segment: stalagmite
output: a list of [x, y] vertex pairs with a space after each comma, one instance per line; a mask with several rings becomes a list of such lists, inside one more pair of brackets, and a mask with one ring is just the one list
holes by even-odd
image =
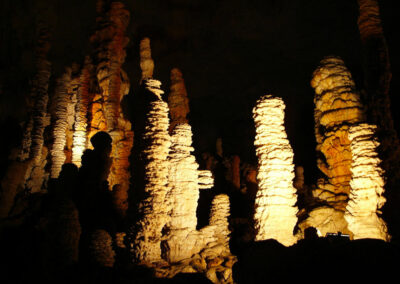
[[140, 65], [142, 72], [142, 76], [141, 81], [153, 78], [154, 62], [151, 56], [151, 54], [150, 39], [146, 37], [141, 40], [140, 45]]
[[327, 202], [337, 210], [344, 210], [350, 189], [349, 183], [351, 176], [350, 168], [351, 158], [350, 142], [348, 139], [348, 130], [350, 125], [364, 121], [364, 114], [361, 102], [358, 94], [355, 89], [355, 85], [351, 75], [341, 59], [337, 57], [326, 57], [321, 61], [320, 65], [314, 73], [311, 84], [315, 91], [315, 131], [317, 143], [317, 152], [321, 152], [325, 158], [318, 159], [318, 168], [327, 176], [327, 180], [319, 180], [318, 188], [314, 193], [315, 196]]
[[215, 196], [212, 202], [210, 217], [209, 224], [215, 227], [214, 233], [216, 237], [219, 244], [222, 244], [225, 249], [229, 252], [229, 236], [230, 234], [228, 218], [230, 215], [230, 205], [229, 196], [225, 194], [222, 194]]
[[92, 263], [97, 265], [101, 267], [113, 267], [115, 260], [115, 253], [112, 247], [112, 239], [108, 232], [100, 229], [93, 232], [91, 236], [89, 251]]
[[304, 187], [304, 168], [301, 166], [296, 166], [295, 169], [295, 173], [294, 186], [298, 191], [302, 191]]
[[173, 68], [170, 75], [171, 81], [170, 92], [168, 98], [168, 104], [170, 111], [171, 120], [170, 125], [170, 134], [177, 124], [184, 123], [188, 123], [187, 116], [189, 112], [189, 102], [185, 85], [183, 77], [181, 71], [177, 68]]
[[296, 214], [298, 210], [295, 204], [297, 200], [295, 188], [293, 186], [294, 171], [293, 158], [293, 152], [289, 143], [284, 127], [284, 103], [281, 98], [276, 98], [270, 95], [266, 95], [257, 101], [257, 104], [253, 110], [253, 116], [256, 128], [256, 136], [255, 143], [259, 166], [257, 178], [259, 186], [255, 202], [256, 203], [254, 216], [256, 229], [256, 240], [274, 239], [286, 246], [290, 246], [296, 242], [296, 238], [292, 234], [297, 221]]
[[88, 124], [88, 119], [87, 114], [89, 110], [88, 108], [92, 98], [90, 87], [92, 74], [93, 70], [93, 66], [89, 57], [86, 57], [84, 66], [81, 72], [80, 79], [80, 85], [77, 94], [77, 100], [75, 108], [75, 119], [73, 139], [72, 158], [72, 162], [80, 168], [81, 162], [81, 158], [83, 154], [84, 150], [86, 150], [88, 142], [88, 136], [87, 132]]
[[98, 2], [98, 10], [100, 14], [98, 20], [99, 27], [91, 41], [97, 46], [96, 53], [97, 69], [96, 67], [97, 78], [100, 88], [100, 93], [95, 95], [91, 107], [91, 112], [90, 130], [89, 138], [98, 131], [107, 131], [113, 139], [111, 156], [113, 160], [108, 180], [111, 188], [115, 185], [120, 184], [125, 191], [129, 186], [130, 173], [129, 172], [129, 158], [130, 152], [133, 142], [133, 135], [130, 122], [124, 118], [121, 108], [120, 103], [124, 95], [128, 94], [129, 90], [129, 82], [128, 77], [122, 68], [126, 55], [125, 48], [129, 40], [125, 35], [125, 31], [129, 22], [129, 13], [121, 2], [112, 2], [108, 10], [104, 10], [105, 6]]
[[314, 208], [309, 214], [308, 218], [298, 225], [303, 232], [307, 227], [317, 228], [321, 234], [342, 232], [340, 233], [351, 234], [348, 230], [344, 214], [350, 190], [351, 168], [351, 156], [350, 142], [348, 138], [348, 132], [351, 125], [357, 124], [365, 119], [362, 105], [350, 72], [339, 57], [329, 56], [320, 61], [320, 65], [313, 74], [311, 85], [315, 90], [315, 96], [314, 100], [315, 106], [314, 114], [315, 122], [315, 132], [317, 143], [316, 150], [322, 157], [317, 160], [318, 168], [327, 176], [318, 180], [317, 187], [313, 192], [313, 196], [316, 197], [317, 202], [321, 202], [322, 206]]
[[368, 124], [360, 124], [351, 127], [349, 131], [349, 140], [351, 141], [352, 161], [351, 167], [352, 177], [350, 183], [351, 187], [350, 198], [346, 208], [345, 219], [347, 220], [349, 229], [353, 234], [354, 239], [370, 238], [375, 239], [380, 239], [388, 241], [389, 239], [385, 222], [378, 216], [379, 211], [384, 204], [386, 200], [383, 196], [384, 186], [383, 172], [379, 165], [381, 161], [376, 153], [376, 149], [379, 144], [374, 136], [376, 127]]
[[57, 178], [66, 159], [66, 156], [64, 152], [64, 148], [66, 144], [66, 132], [68, 124], [68, 108], [69, 96], [68, 92], [71, 79], [71, 71], [72, 71], [69, 67], [64, 74], [57, 80], [57, 84], [55, 92], [54, 103], [55, 107], [54, 114], [55, 123], [53, 133], [54, 139], [51, 151], [51, 178]]
[[151, 263], [161, 260], [161, 249], [160, 245], [162, 234], [162, 229], [169, 219], [168, 213], [170, 210], [165, 202], [169, 190], [168, 183], [168, 159], [169, 149], [171, 144], [168, 132], [169, 123], [167, 103], [161, 100], [161, 95], [163, 92], [160, 88], [161, 82], [150, 79], [145, 81], [145, 87], [155, 95], [150, 103], [150, 107], [146, 117], [146, 125], [145, 132], [143, 137], [145, 148], [143, 152], [143, 158], [145, 165], [145, 186], [144, 190], [147, 195], [140, 205], [139, 210], [143, 216], [137, 225], [137, 234], [133, 245], [135, 258], [139, 263]]

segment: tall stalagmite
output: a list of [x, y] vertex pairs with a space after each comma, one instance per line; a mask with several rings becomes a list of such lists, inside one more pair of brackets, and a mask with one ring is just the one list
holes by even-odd
[[133, 135], [130, 122], [124, 118], [120, 104], [122, 97], [129, 93], [129, 82], [126, 74], [121, 67], [124, 62], [126, 54], [125, 48], [129, 40], [125, 35], [125, 31], [128, 25], [130, 15], [121, 2], [112, 1], [107, 11], [107, 5], [101, 5], [100, 1], [98, 5], [98, 11], [100, 15], [97, 20], [98, 24], [98, 29], [91, 40], [96, 47], [96, 52], [97, 78], [100, 88], [101, 93], [95, 96], [92, 105], [91, 112], [92, 116], [90, 137], [98, 131], [107, 131], [113, 139], [111, 156], [113, 160], [108, 180], [111, 188], [115, 185], [119, 184], [125, 191], [128, 190], [130, 176], [129, 169], [129, 158], [130, 152], [133, 142]]
[[295, 188], [293, 186], [294, 173], [293, 156], [293, 152], [286, 135], [284, 124], [284, 112], [285, 106], [283, 100], [269, 95], [260, 98], [253, 110], [253, 117], [255, 122], [256, 132], [255, 145], [258, 158], [258, 173], [257, 177], [259, 188], [255, 202], [255, 212], [256, 240], [275, 239], [284, 245], [289, 246], [295, 243], [296, 239], [293, 234], [294, 227], [297, 222], [296, 214], [298, 210], [295, 204], [297, 200]]
[[349, 229], [353, 234], [354, 239], [370, 238], [375, 239], [380, 239], [388, 241], [389, 239], [385, 222], [378, 216], [379, 210], [384, 204], [386, 200], [383, 196], [384, 190], [384, 185], [383, 172], [379, 165], [381, 161], [378, 157], [376, 149], [379, 144], [374, 135], [376, 127], [368, 124], [360, 124], [351, 127], [349, 130], [349, 137], [352, 154], [352, 162], [351, 166], [352, 178], [350, 182], [351, 188], [350, 195], [350, 199], [346, 208], [345, 219], [347, 220]]
[[314, 197], [324, 205], [309, 211], [309, 218], [299, 225], [303, 229], [309, 226], [317, 228], [321, 234], [341, 232], [348, 233], [347, 224], [344, 218], [344, 213], [347, 203], [350, 190], [351, 169], [351, 155], [350, 142], [348, 138], [348, 131], [350, 126], [364, 121], [364, 111], [352, 77], [341, 58], [333, 56], [329, 56], [321, 60], [319, 67], [314, 71], [311, 85], [315, 90], [314, 104], [315, 132], [317, 144], [316, 150], [319, 156], [317, 163], [320, 170], [325, 174], [326, 178], [318, 180], [317, 188], [313, 192]]
[[54, 114], [53, 114], [55, 122], [54, 124], [53, 137], [54, 139], [51, 151], [51, 178], [58, 178], [62, 166], [66, 160], [66, 156], [64, 150], [66, 143], [66, 132], [68, 125], [68, 120], [69, 86], [71, 82], [71, 74], [72, 70], [68, 67], [66, 71], [57, 81], [57, 84], [54, 97]]
[[350, 167], [351, 163], [351, 155], [350, 142], [348, 139], [348, 130], [350, 125], [364, 121], [364, 111], [358, 94], [356, 91], [354, 82], [350, 73], [340, 58], [331, 56], [323, 59], [313, 75], [311, 85], [315, 90], [315, 96], [314, 100], [315, 106], [314, 114], [315, 118], [315, 131], [317, 143], [317, 152], [321, 153], [324, 157], [318, 159], [318, 167], [327, 177], [327, 181], [323, 180], [319, 181], [318, 188], [314, 194], [319, 198], [326, 201], [335, 208], [341, 210], [345, 208], [350, 188], [349, 182], [351, 177]]
[[169, 124], [168, 111], [168, 104], [161, 99], [163, 92], [160, 88], [161, 82], [151, 79], [147, 79], [144, 83], [146, 87], [153, 95], [149, 110], [146, 116], [146, 121], [145, 132], [143, 137], [145, 148], [143, 151], [143, 158], [145, 165], [145, 187], [144, 189], [146, 196], [139, 206], [139, 211], [142, 216], [137, 225], [137, 234], [133, 246], [133, 251], [136, 261], [147, 264], [161, 260], [161, 245], [162, 229], [169, 219], [168, 212], [170, 211], [169, 204], [165, 202], [169, 191], [168, 180], [168, 156], [171, 143], [168, 131]]
[[381, 166], [385, 172], [386, 180], [386, 194], [388, 201], [385, 207], [384, 214], [389, 217], [386, 219], [392, 223], [390, 227], [393, 234], [399, 236], [400, 212], [398, 204], [400, 197], [400, 193], [398, 189], [400, 184], [400, 143], [398, 135], [394, 127], [390, 103], [390, 84], [392, 76], [388, 48], [382, 25], [378, 0], [358, 0], [359, 8], [359, 12], [358, 25], [362, 44], [364, 75], [364, 88], [362, 93], [366, 106], [368, 123], [372, 124], [377, 126], [376, 134], [380, 142], [378, 149], [378, 153], [382, 160]]
[[88, 141], [88, 135], [87, 131], [88, 125], [88, 119], [89, 103], [91, 102], [93, 94], [91, 92], [91, 80], [93, 72], [93, 66], [89, 57], [85, 57], [85, 63], [81, 72], [80, 79], [80, 85], [77, 94], [77, 102], [75, 108], [75, 119], [73, 139], [72, 158], [72, 162], [79, 167], [81, 166], [81, 158], [83, 154], [87, 147]]
[[171, 120], [170, 125], [170, 134], [177, 124], [184, 123], [188, 123], [187, 116], [189, 112], [189, 102], [185, 85], [184, 80], [182, 76], [182, 72], [177, 68], [173, 68], [170, 75], [171, 81], [170, 92], [168, 98], [168, 104], [170, 111]]
[[142, 72], [142, 76], [141, 81], [153, 78], [154, 62], [151, 56], [151, 54], [150, 39], [146, 37], [141, 40], [140, 45], [140, 65]]

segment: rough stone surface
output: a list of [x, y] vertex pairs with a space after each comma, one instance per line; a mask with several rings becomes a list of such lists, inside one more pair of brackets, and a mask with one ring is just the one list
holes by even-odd
[[348, 130], [350, 125], [360, 122], [364, 120], [364, 115], [359, 96], [355, 89], [355, 85], [350, 73], [340, 58], [331, 56], [325, 58], [320, 62], [320, 66], [315, 70], [311, 84], [315, 91], [315, 96], [314, 100], [315, 106], [314, 114], [315, 120], [315, 131], [317, 143], [317, 151], [323, 155], [324, 159], [320, 158], [317, 162], [319, 169], [326, 175], [327, 180], [321, 179], [318, 184], [318, 188], [313, 195], [322, 200], [326, 201], [337, 209], [344, 210], [350, 189], [349, 183], [351, 176], [350, 168], [351, 158], [350, 142], [348, 139]]
[[182, 72], [177, 68], [173, 68], [170, 75], [171, 81], [170, 92], [168, 96], [168, 104], [170, 111], [170, 115], [171, 119], [170, 124], [170, 134], [177, 124], [184, 123], [188, 123], [187, 116], [189, 112], [189, 102], [185, 85], [184, 80], [182, 76]]
[[89, 251], [92, 263], [101, 267], [113, 267], [115, 262], [115, 253], [112, 247], [112, 239], [110, 235], [107, 231], [103, 230], [95, 230], [91, 235]]
[[146, 121], [145, 132], [143, 137], [145, 148], [143, 152], [143, 157], [145, 165], [145, 189], [146, 197], [140, 203], [139, 210], [142, 217], [137, 226], [137, 234], [133, 246], [133, 251], [135, 259], [140, 263], [148, 263], [156, 262], [161, 260], [161, 249], [160, 244], [162, 236], [162, 229], [169, 219], [168, 212], [170, 211], [166, 198], [169, 191], [168, 182], [168, 168], [169, 164], [167, 160], [171, 143], [168, 131], [169, 124], [168, 111], [168, 106], [160, 97], [163, 91], [156, 87], [162, 84], [153, 80], [148, 80], [144, 82], [146, 86], [155, 95], [156, 99], [150, 102], [150, 107], [146, 117]]
[[53, 135], [54, 139], [51, 151], [51, 178], [57, 178], [66, 159], [66, 156], [64, 152], [64, 149], [66, 145], [66, 132], [68, 125], [68, 120], [69, 86], [71, 82], [71, 73], [72, 71], [69, 67], [64, 74], [57, 80], [57, 84], [55, 92], [54, 101], [55, 108], [54, 111], [54, 118], [55, 122], [54, 124]]
[[255, 144], [258, 161], [258, 172], [257, 179], [259, 188], [255, 202], [255, 212], [254, 216], [256, 231], [256, 240], [274, 239], [286, 246], [290, 246], [297, 241], [293, 234], [294, 227], [297, 222], [296, 214], [298, 210], [295, 204], [297, 200], [296, 190], [293, 186], [294, 171], [293, 158], [293, 152], [288, 140], [284, 127], [284, 110], [285, 106], [282, 99], [266, 95], [259, 99], [253, 110], [253, 117], [255, 122], [256, 132]]
[[349, 229], [353, 234], [355, 239], [367, 238], [387, 240], [388, 242], [389, 238], [385, 222], [378, 216], [379, 210], [387, 200], [383, 197], [384, 189], [383, 171], [379, 166], [381, 162], [375, 150], [379, 144], [374, 136], [376, 127], [368, 124], [359, 124], [350, 128], [349, 133], [350, 145], [352, 152], [352, 162], [351, 167], [352, 177], [350, 183], [351, 187], [350, 198], [346, 208], [345, 219], [347, 220]]
[[140, 67], [142, 71], [142, 76], [141, 80], [143, 81], [144, 80], [153, 78], [154, 62], [152, 58], [151, 59], [151, 54], [150, 39], [146, 37], [141, 40], [140, 45]]

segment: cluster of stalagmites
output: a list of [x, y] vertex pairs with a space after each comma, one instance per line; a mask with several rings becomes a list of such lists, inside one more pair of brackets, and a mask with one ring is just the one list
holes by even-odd
[[349, 131], [349, 137], [352, 154], [352, 163], [351, 167], [352, 177], [350, 182], [351, 188], [350, 195], [350, 199], [346, 207], [345, 219], [348, 223], [348, 228], [353, 234], [353, 239], [371, 238], [376, 239], [380, 239], [388, 241], [389, 239], [385, 222], [377, 215], [387, 199], [383, 198], [384, 186], [383, 172], [379, 165], [381, 161], [378, 157], [376, 149], [379, 144], [374, 136], [376, 127], [368, 124], [360, 124], [351, 127]]
[[299, 226], [303, 228], [310, 226], [317, 228], [322, 235], [332, 232], [336, 232], [349, 233], [346, 222], [343, 216], [350, 192], [351, 167], [352, 155], [348, 133], [350, 127], [364, 120], [364, 114], [361, 102], [351, 75], [341, 59], [337, 57], [330, 56], [323, 59], [313, 75], [311, 84], [315, 91], [315, 99], [314, 97], [315, 109], [314, 113], [315, 121], [315, 132], [317, 143], [317, 151], [322, 157], [317, 159], [317, 165], [327, 178], [318, 180], [317, 188], [313, 192], [314, 197], [322, 203], [327, 205], [318, 207], [309, 213], [309, 218]]
[[[137, 222], [135, 239], [132, 245], [132, 250], [137, 262], [152, 266], [165, 261], [169, 264], [168, 268], [159, 268], [156, 273], [160, 277], [171, 277], [180, 272], [203, 272], [212, 273], [207, 277], [216, 278], [217, 269], [225, 271], [226, 280], [217, 280], [231, 282], [231, 267], [220, 266], [228, 257], [232, 261], [233, 257], [230, 253], [228, 244], [229, 238], [228, 222], [229, 210], [229, 198], [225, 195], [217, 195], [213, 202], [210, 218], [210, 225], [205, 227], [200, 230], [196, 230], [197, 222], [196, 212], [200, 188], [208, 188], [213, 185], [211, 172], [198, 170], [198, 165], [193, 154], [191, 127], [187, 124], [180, 124], [176, 125], [170, 137], [168, 132], [169, 124], [168, 107], [161, 97], [163, 92], [160, 88], [161, 83], [153, 79], [148, 79], [144, 81], [146, 87], [154, 96], [151, 101], [146, 120], [145, 132], [143, 137], [145, 148], [142, 152], [145, 166], [145, 197], [141, 202], [139, 207], [140, 213], [143, 217]], [[223, 261], [214, 266], [214, 275], [207, 267], [207, 263], [211, 263], [217, 256]]]
[[256, 132], [255, 144], [258, 161], [258, 173], [257, 177], [259, 189], [256, 196], [254, 217], [256, 232], [256, 240], [274, 239], [286, 246], [290, 246], [296, 242], [293, 232], [295, 226], [297, 222], [296, 214], [298, 210], [295, 204], [297, 200], [296, 190], [293, 186], [294, 173], [293, 156], [293, 152], [288, 140], [284, 127], [284, 110], [285, 106], [282, 99], [266, 95], [259, 99], [253, 111], [253, 117], [255, 122]]

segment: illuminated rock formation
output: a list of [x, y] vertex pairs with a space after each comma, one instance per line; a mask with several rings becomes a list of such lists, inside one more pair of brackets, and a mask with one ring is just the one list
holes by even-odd
[[151, 54], [150, 39], [146, 37], [141, 40], [140, 45], [140, 67], [142, 71], [142, 76], [141, 81], [153, 78], [154, 62], [151, 56]]
[[225, 194], [221, 194], [214, 197], [212, 203], [210, 216], [209, 225], [214, 227], [214, 235], [217, 239], [217, 243], [222, 246], [226, 253], [230, 254], [229, 247], [229, 236], [230, 234], [228, 218], [230, 215], [230, 205], [229, 196]]
[[173, 68], [170, 75], [171, 81], [170, 92], [168, 98], [168, 104], [170, 111], [171, 120], [170, 125], [170, 134], [174, 128], [178, 124], [183, 123], [187, 123], [188, 121], [186, 116], [189, 112], [189, 102], [185, 85], [183, 77], [181, 71], [177, 68]]
[[297, 200], [295, 188], [293, 186], [294, 171], [293, 158], [293, 152], [289, 143], [284, 127], [284, 103], [281, 98], [276, 98], [270, 95], [266, 95], [259, 99], [253, 111], [253, 117], [255, 122], [256, 132], [255, 145], [258, 158], [258, 173], [257, 177], [259, 188], [255, 202], [256, 205], [254, 218], [256, 229], [256, 240], [274, 239], [286, 246], [290, 246], [296, 242], [296, 238], [292, 234], [297, 221], [296, 214], [298, 210], [295, 204]]
[[295, 178], [293, 184], [295, 188], [299, 191], [302, 191], [304, 187], [304, 168], [301, 166], [296, 166], [295, 169]]
[[93, 263], [101, 267], [113, 267], [115, 260], [115, 253], [112, 247], [112, 239], [108, 232], [104, 230], [95, 230], [91, 235], [89, 251], [92, 263]]
[[352, 178], [350, 182], [351, 187], [350, 198], [346, 208], [345, 219], [347, 220], [349, 229], [353, 234], [354, 239], [370, 238], [375, 239], [380, 239], [388, 241], [389, 239], [385, 222], [378, 216], [379, 210], [387, 200], [383, 197], [384, 185], [383, 172], [379, 166], [381, 161], [376, 153], [376, 149], [379, 144], [374, 136], [376, 127], [368, 124], [359, 124], [350, 128], [349, 133], [350, 145], [352, 153], [352, 162], [351, 166]]
[[81, 162], [81, 158], [85, 149], [87, 148], [88, 140], [88, 135], [87, 131], [88, 125], [88, 120], [87, 116], [89, 104], [92, 99], [92, 95], [90, 89], [90, 85], [93, 69], [93, 65], [92, 65], [89, 57], [86, 57], [84, 66], [81, 72], [80, 79], [80, 85], [77, 94], [77, 100], [75, 108], [75, 119], [73, 139], [72, 156], [72, 162], [80, 168]]
[[129, 22], [129, 13], [121, 2], [111, 2], [109, 10], [103, 10], [107, 7], [98, 3], [99, 18], [97, 19], [99, 28], [91, 39], [96, 47], [96, 71], [101, 93], [95, 95], [91, 108], [92, 119], [90, 123], [91, 132], [89, 138], [98, 131], [107, 131], [113, 139], [111, 156], [113, 160], [108, 180], [111, 187], [119, 183], [126, 191], [129, 186], [130, 173], [129, 172], [129, 158], [130, 152], [133, 142], [133, 135], [130, 122], [124, 118], [121, 109], [120, 103], [124, 95], [128, 94], [129, 90], [129, 82], [126, 74], [121, 67], [124, 62], [126, 54], [125, 48], [129, 40], [125, 35], [125, 31]]
[[202, 189], [207, 189], [213, 187], [214, 183], [214, 179], [212, 175], [212, 172], [208, 170], [200, 170], [198, 171], [199, 179], [199, 188]]
[[144, 82], [146, 87], [154, 96], [151, 101], [149, 110], [146, 116], [146, 123], [145, 132], [143, 137], [145, 148], [143, 152], [143, 158], [145, 165], [145, 187], [144, 189], [146, 196], [139, 206], [139, 211], [142, 216], [141, 220], [137, 223], [137, 234], [133, 245], [134, 247], [133, 251], [136, 260], [141, 263], [151, 263], [161, 260], [161, 249], [160, 244], [162, 236], [162, 229], [169, 219], [168, 212], [170, 211], [169, 204], [165, 202], [169, 191], [168, 182], [168, 159], [169, 149], [171, 144], [168, 132], [169, 123], [167, 102], [162, 101], [161, 96], [163, 92], [160, 88], [161, 82], [149, 79]]
[[69, 96], [68, 92], [71, 81], [71, 71], [72, 71], [69, 67], [59, 80], [57, 80], [57, 84], [55, 92], [54, 101], [55, 108], [54, 113], [54, 117], [55, 123], [54, 127], [53, 134], [54, 139], [51, 151], [51, 178], [57, 178], [66, 159], [66, 154], [65, 156], [64, 150], [66, 143], [66, 132], [68, 125], [68, 110]]
[[348, 130], [350, 125], [364, 121], [364, 115], [359, 96], [355, 89], [355, 85], [351, 75], [341, 59], [337, 57], [326, 57], [321, 61], [320, 65], [313, 74], [313, 78], [311, 84], [315, 91], [315, 110], [314, 114], [315, 118], [315, 131], [317, 143], [317, 152], [320, 152], [324, 158], [319, 158], [317, 162], [319, 169], [326, 175], [327, 180], [319, 180], [318, 185], [318, 189], [314, 191], [314, 196], [327, 202], [336, 209], [343, 211], [346, 205], [350, 188], [349, 184], [351, 176], [350, 168], [351, 164], [351, 155], [350, 142], [348, 138]]

